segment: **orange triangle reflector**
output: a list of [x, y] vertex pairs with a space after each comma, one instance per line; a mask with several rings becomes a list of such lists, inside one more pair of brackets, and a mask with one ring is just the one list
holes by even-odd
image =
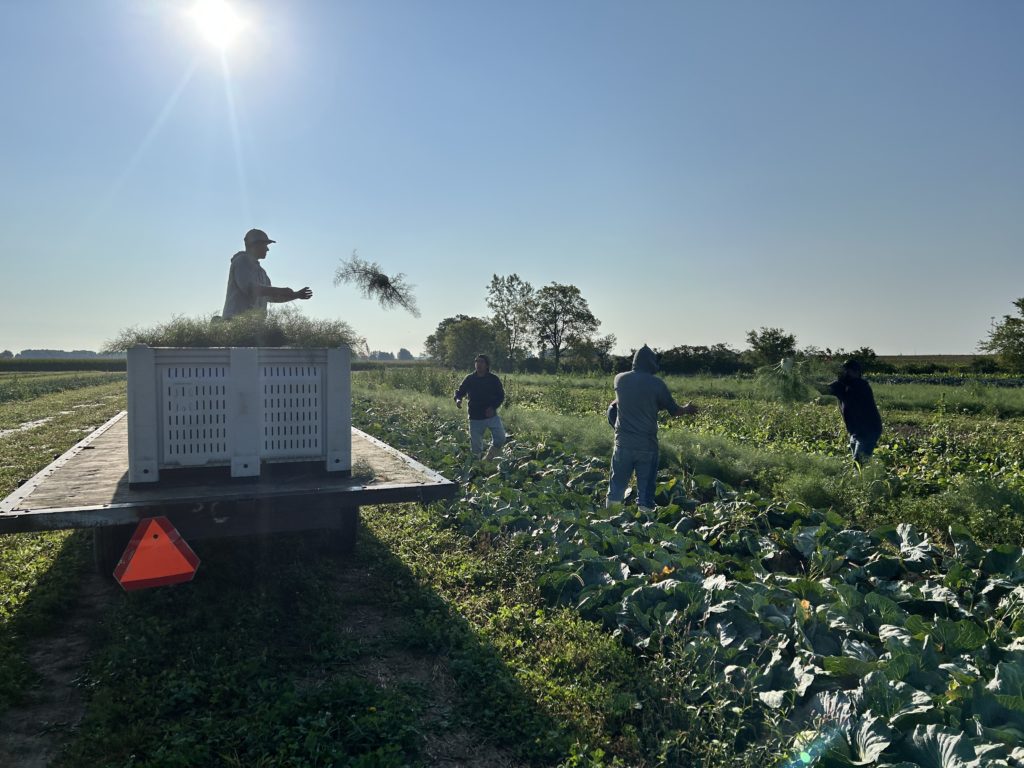
[[199, 559], [165, 516], [141, 519], [114, 572], [114, 578], [128, 591], [191, 581], [199, 565]]

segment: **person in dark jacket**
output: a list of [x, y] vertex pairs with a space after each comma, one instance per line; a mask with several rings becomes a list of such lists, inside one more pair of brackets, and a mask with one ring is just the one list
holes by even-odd
[[874, 399], [871, 387], [862, 377], [861, 364], [853, 358], [844, 363], [842, 371], [838, 379], [829, 385], [828, 392], [839, 399], [839, 405], [848, 434], [851, 453], [856, 463], [862, 463], [871, 457], [882, 432], [882, 421]]
[[653, 510], [659, 456], [657, 415], [661, 409], [676, 417], [696, 413], [698, 409], [690, 403], [680, 407], [675, 401], [664, 380], [655, 375], [659, 368], [655, 353], [645, 344], [635, 353], [631, 371], [618, 374], [613, 381], [616, 399], [608, 408], [608, 418], [615, 430], [615, 436], [611, 470], [606, 506], [622, 502], [631, 477], [635, 472], [638, 494], [637, 499], [639, 508]]
[[468, 396], [469, 400], [468, 410], [471, 447], [474, 456], [480, 458], [484, 433], [488, 428], [491, 433], [491, 444], [484, 458], [491, 461], [498, 454], [506, 439], [506, 433], [501, 419], [497, 414], [497, 410], [504, 401], [504, 390], [500, 379], [490, 371], [489, 357], [480, 353], [474, 360], [474, 373], [467, 375], [453, 395], [457, 407], [461, 408], [462, 400]]

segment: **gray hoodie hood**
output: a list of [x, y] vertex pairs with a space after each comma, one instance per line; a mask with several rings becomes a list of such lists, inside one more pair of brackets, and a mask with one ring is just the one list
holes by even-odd
[[655, 354], [646, 344], [639, 349], [635, 353], [632, 364], [632, 370], [653, 374], [657, 372], [659, 368]]

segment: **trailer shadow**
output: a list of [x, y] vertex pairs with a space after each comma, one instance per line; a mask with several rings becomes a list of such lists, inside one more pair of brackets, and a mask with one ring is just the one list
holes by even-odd
[[[74, 533], [22, 607], [27, 617], [56, 589], [72, 587], [60, 621], [28, 642], [26, 658], [36, 670], [38, 683], [0, 719], [0, 763], [6, 766], [157, 765], [434, 765], [451, 764], [482, 767], [556, 764], [570, 739], [519, 684], [498, 654], [448, 603], [423, 584], [385, 544], [364, 528], [354, 553], [338, 552], [333, 537], [310, 533], [192, 542], [203, 563], [193, 583], [126, 594], [88, 568], [88, 533]], [[76, 570], [80, 577], [77, 595], [66, 574]]]
[[412, 685], [423, 704], [418, 725], [423, 735], [423, 757], [429, 765], [506, 766], [557, 761], [558, 754], [544, 753], [551, 748], [539, 745], [538, 735], [555, 736], [547, 741], [558, 742], [561, 729], [522, 688], [494, 648], [482, 639], [465, 618], [431, 589], [421, 584], [403, 561], [365, 527], [359, 533], [358, 552], [337, 574], [335, 595], [345, 612], [340, 631], [362, 650], [351, 669], [385, 690]]
[[[44, 572], [20, 606], [0, 623], [0, 766], [48, 766], [56, 756], [67, 737], [77, 726], [85, 710], [84, 695], [77, 682], [87, 663], [92, 644], [92, 629], [99, 617], [106, 613], [116, 595], [110, 584], [88, 566], [91, 535], [85, 531], [78, 531], [65, 538], [48, 569]], [[25, 539], [40, 538], [40, 534], [21, 534]]]

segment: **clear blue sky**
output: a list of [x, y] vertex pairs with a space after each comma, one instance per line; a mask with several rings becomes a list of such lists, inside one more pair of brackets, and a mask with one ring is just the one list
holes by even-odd
[[[314, 299], [298, 304], [309, 316], [347, 319], [374, 349], [422, 351], [424, 338], [448, 315], [486, 315], [485, 290], [492, 274], [516, 273], [538, 287], [553, 281], [576, 284], [619, 348], [724, 342], [743, 349], [748, 329], [776, 325], [796, 334], [800, 346], [873, 347], [881, 354], [968, 353], [1024, 290], [1024, 5], [1010, 0], [665, 2], [429, 0], [253, 0], [234, 4], [251, 25], [223, 54], [202, 37], [187, 14], [195, 0], [0, 0], [0, 252], [4, 290], [0, 305], [0, 348], [97, 348], [123, 328], [221, 310], [229, 261], [248, 227], [263, 227], [277, 242], [264, 265], [276, 284], [314, 289]], [[383, 310], [349, 286], [333, 286], [334, 269], [352, 250], [413, 282], [423, 317]]]

